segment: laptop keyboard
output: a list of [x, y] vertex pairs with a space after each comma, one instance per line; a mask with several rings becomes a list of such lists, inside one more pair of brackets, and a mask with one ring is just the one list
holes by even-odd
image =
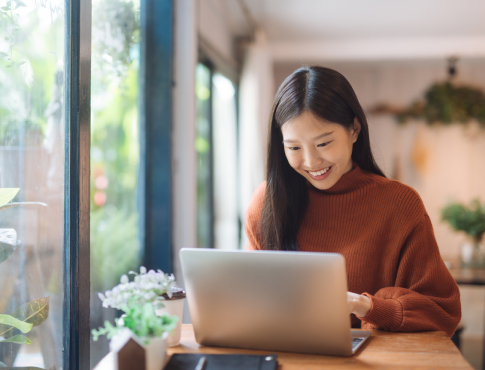
[[364, 338], [352, 338], [352, 351], [354, 351], [359, 345], [361, 343], [366, 339]]

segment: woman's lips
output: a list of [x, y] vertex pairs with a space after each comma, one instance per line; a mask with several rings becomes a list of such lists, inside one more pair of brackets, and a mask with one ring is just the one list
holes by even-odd
[[[331, 167], [326, 171], [326, 173], [316, 176], [312, 175], [309, 171], [306, 171], [312, 179], [317, 180], [315, 181], [320, 181], [326, 179], [329, 175], [331, 171], [333, 168], [333, 166], [329, 166]], [[314, 171], [317, 172], [319, 171]]]

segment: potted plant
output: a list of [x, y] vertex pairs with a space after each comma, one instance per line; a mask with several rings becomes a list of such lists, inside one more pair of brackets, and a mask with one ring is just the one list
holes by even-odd
[[105, 335], [114, 342], [116, 335], [128, 329], [132, 332], [134, 338], [145, 350], [146, 370], [161, 369], [165, 362], [167, 339], [168, 335], [176, 326], [179, 319], [175, 316], [171, 316], [167, 314], [157, 315], [155, 311], [163, 306], [163, 294], [171, 295], [170, 289], [175, 285], [174, 275], [165, 274], [159, 269], [156, 273], [153, 269], [149, 271], [142, 266], [139, 274], [133, 271], [128, 272], [136, 276], [131, 282], [126, 274], [122, 276], [119, 284], [111, 290], [98, 294], [105, 308], [111, 307], [123, 311], [123, 315], [115, 321], [115, 326], [108, 321], [104, 322], [106, 327], [92, 330], [93, 340], [96, 341], [100, 335]]
[[461, 254], [462, 264], [465, 267], [485, 267], [485, 252], [484, 247], [481, 242], [485, 231], [485, 209], [481, 204], [478, 199], [474, 199], [469, 206], [464, 205], [460, 203], [450, 203], [441, 210], [441, 217], [442, 221], [446, 221], [454, 230], [465, 232], [469, 240], [462, 248]]

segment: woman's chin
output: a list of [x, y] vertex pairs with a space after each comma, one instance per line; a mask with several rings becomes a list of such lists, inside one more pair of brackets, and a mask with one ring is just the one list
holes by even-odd
[[318, 180], [312, 179], [311, 177], [306, 179], [317, 189], [320, 190], [327, 190], [331, 188], [335, 183], [335, 181], [333, 181], [332, 177], [327, 178], [323, 180]]

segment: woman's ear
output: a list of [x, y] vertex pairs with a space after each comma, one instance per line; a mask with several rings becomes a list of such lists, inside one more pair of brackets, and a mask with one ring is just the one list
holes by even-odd
[[351, 133], [353, 143], [355, 143], [357, 140], [361, 130], [361, 124], [357, 117], [355, 117]]

